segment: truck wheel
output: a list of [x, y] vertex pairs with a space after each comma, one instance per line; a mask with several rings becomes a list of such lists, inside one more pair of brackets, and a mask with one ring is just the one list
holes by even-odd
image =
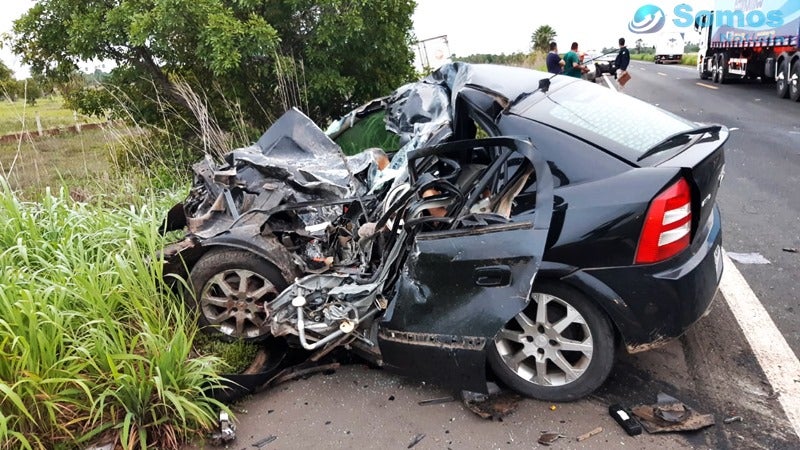
[[231, 248], [220, 248], [211, 250], [203, 256], [191, 270], [190, 281], [191, 292], [186, 292], [185, 301], [190, 310], [198, 312], [198, 324], [204, 329], [227, 341], [243, 340], [252, 342], [264, 340], [270, 336], [269, 312], [264, 307], [277, 296], [287, 285], [280, 273], [273, 265], [253, 253], [243, 250]]
[[789, 78], [789, 95], [790, 99], [796, 102], [800, 101], [800, 60], [796, 60], [792, 66], [791, 70], [791, 74]]
[[698, 65], [699, 76], [701, 80], [707, 80], [711, 77], [709, 72], [705, 70], [706, 63], [705, 58], [704, 58], [701, 64]]
[[786, 98], [789, 96], [788, 73], [788, 64], [785, 59], [778, 65], [778, 70], [776, 74], [776, 93], [779, 98]]
[[728, 58], [723, 54], [719, 54], [719, 84], [727, 84], [729, 81], [728, 77], [729, 73], [728, 62]]
[[719, 54], [714, 54], [712, 58], [712, 71], [711, 75], [713, 84], [714, 83], [719, 83]]
[[610, 373], [615, 357], [615, 340], [612, 326], [607, 316], [588, 298], [581, 293], [562, 283], [544, 282], [534, 285], [530, 304], [502, 328], [492, 342], [488, 343], [488, 361], [497, 377], [512, 389], [524, 395], [541, 400], [552, 401], [572, 401], [587, 395], [600, 386]]

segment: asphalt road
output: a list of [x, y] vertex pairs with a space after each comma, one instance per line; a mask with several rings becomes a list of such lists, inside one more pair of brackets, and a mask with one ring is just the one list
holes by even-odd
[[752, 82], [721, 85], [700, 79], [696, 70], [681, 66], [634, 62], [631, 67], [632, 79], [626, 87], [626, 93], [692, 120], [723, 124], [733, 130], [726, 146], [726, 173], [718, 197], [723, 219], [723, 247], [729, 252], [760, 254], [771, 263], [761, 265], [736, 263], [738, 268], [785, 338], [796, 355], [800, 355], [800, 291], [797, 281], [800, 276], [800, 253], [789, 253], [783, 248], [800, 249], [800, 156], [800, 103], [776, 97], [774, 86]]
[[[221, 448], [199, 442], [184, 449], [215, 448], [246, 449], [319, 448], [412, 448], [417, 449], [538, 448], [537, 440], [543, 431], [565, 435], [551, 447], [577, 449], [633, 448], [640, 449], [800, 449], [800, 440], [782, 411], [779, 392], [774, 391], [726, 300], [718, 293], [709, 313], [680, 339], [653, 351], [635, 355], [621, 355], [606, 383], [591, 397], [563, 405], [524, 399], [502, 422], [482, 420], [456, 401], [422, 407], [418, 401], [449, 396], [453, 393], [358, 364], [344, 365], [334, 373], [288, 382], [247, 398], [232, 408], [237, 414], [237, 439]], [[634, 62], [626, 93], [695, 121], [721, 123], [733, 129], [726, 150], [726, 175], [718, 198], [723, 214], [724, 246], [728, 252], [759, 253], [771, 262], [767, 265], [736, 264], [794, 351], [800, 354], [800, 315], [795, 280], [800, 274], [800, 254], [784, 252], [782, 248], [799, 248], [800, 195], [794, 194], [800, 167], [800, 104], [776, 98], [771, 86], [702, 84], [693, 69]], [[676, 397], [699, 412], [715, 415], [716, 425], [697, 432], [627, 436], [607, 413], [608, 404], [619, 403], [629, 406], [653, 403], [659, 391]], [[576, 436], [600, 426], [604, 431], [580, 443]], [[739, 415], [742, 421], [724, 422]]]

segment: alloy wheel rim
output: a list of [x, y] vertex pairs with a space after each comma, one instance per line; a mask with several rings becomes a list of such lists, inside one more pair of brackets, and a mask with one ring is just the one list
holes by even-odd
[[594, 344], [592, 335], [584, 317], [576, 309], [560, 298], [547, 294], [533, 293], [531, 304], [500, 331], [494, 341], [502, 362], [519, 377], [537, 386], [562, 386], [579, 380], [591, 363]]
[[221, 333], [238, 338], [254, 338], [263, 335], [269, 325], [267, 320], [269, 316], [269, 310], [264, 306], [278, 294], [277, 288], [265, 277], [252, 271], [244, 269], [231, 269], [216, 274], [207, 282], [203, 289], [200, 300], [200, 306], [205, 319]]

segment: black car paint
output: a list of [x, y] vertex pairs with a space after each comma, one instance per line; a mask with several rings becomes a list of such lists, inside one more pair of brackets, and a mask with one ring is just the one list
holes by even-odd
[[[528, 137], [548, 161], [556, 183], [553, 221], [544, 260], [553, 263], [552, 272], [545, 264], [538, 277], [561, 279], [595, 299], [611, 318], [629, 352], [641, 351], [680, 335], [706, 311], [718, 285], [720, 270], [716, 270], [715, 250], [721, 246], [721, 229], [715, 204], [716, 192], [724, 172], [724, 144], [729, 136], [727, 130], [704, 139], [679, 154], [667, 152], [656, 154], [639, 164], [569, 132], [531, 119], [536, 116], [536, 96], [545, 97], [544, 93], [536, 93], [523, 117], [512, 113], [501, 114], [506, 105], [502, 99], [522, 94], [518, 87], [504, 94], [466, 89], [468, 101], [461, 105], [483, 108], [472, 117], [491, 118], [492, 124], [484, 127], [497, 134]], [[651, 199], [681, 176], [687, 177], [692, 190], [692, 247], [668, 261], [649, 265], [633, 265], [638, 241], [630, 237], [638, 237]], [[584, 83], [555, 76], [551, 90], [600, 88]], [[528, 209], [526, 192], [518, 196], [515, 214]], [[548, 76], [543, 74], [526, 82], [533, 92], [539, 80]], [[499, 68], [497, 78], [504, 79], [499, 73], [508, 68]], [[685, 278], [675, 279], [674, 274], [679, 274]]]
[[[537, 91], [538, 81], [547, 74], [481, 65], [459, 92], [453, 93], [453, 140], [474, 138], [473, 120], [492, 136], [512, 136], [533, 142], [536, 149], [531, 156], [547, 161], [546, 168], [537, 167], [536, 174], [556, 184], [551, 197], [538, 182], [518, 196], [512, 216], [517, 221], [547, 211], [546, 226], [538, 225], [538, 237], [519, 238], [527, 230], [516, 223], [504, 232], [419, 236], [400, 276], [397, 294], [379, 325], [378, 338], [383, 363], [405, 374], [435, 380], [450, 386], [480, 391], [485, 390], [486, 347], [501, 326], [527, 305], [531, 284], [519, 283], [536, 277], [562, 280], [589, 296], [610, 316], [629, 352], [641, 350], [679, 335], [706, 311], [719, 281], [720, 269], [715, 258], [722, 237], [714, 201], [716, 193], [715, 177], [720, 177], [724, 160], [722, 150], [727, 134], [710, 139], [680, 154], [654, 156], [648, 167], [641, 167], [579, 135], [518, 114], [510, 108], [511, 100], [528, 93], [533, 97], [527, 107], [535, 110], [535, 98], [548, 95]], [[692, 182], [693, 241], [691, 248], [665, 262], [649, 265], [633, 265], [638, 238], [650, 200], [682, 175]], [[204, 249], [219, 245], [248, 249], [277, 264], [285, 276], [297, 273], [285, 248], [274, 252], [281, 244], [259, 231], [232, 229], [182, 253], [196, 259]], [[554, 77], [550, 90], [578, 88], [583, 81]], [[552, 205], [552, 217], [542, 202]], [[495, 286], [480, 286], [491, 279]], [[530, 247], [542, 246], [543, 254]], [[169, 255], [173, 262], [180, 252]]]

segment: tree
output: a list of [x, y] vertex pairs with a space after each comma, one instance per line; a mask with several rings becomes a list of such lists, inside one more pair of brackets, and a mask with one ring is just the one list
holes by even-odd
[[549, 51], [549, 44], [554, 41], [557, 35], [556, 31], [548, 25], [540, 25], [533, 34], [531, 40], [531, 44], [534, 50], [540, 50], [545, 52]]
[[[312, 118], [324, 120], [338, 116], [349, 107], [388, 93], [413, 76], [411, 41], [412, 14], [415, 6], [414, 0], [290, 0], [271, 2], [255, 0], [120, 0], [108, 2], [80, 0], [41, 0], [14, 23], [12, 48], [33, 71], [67, 81], [81, 60], [113, 60], [116, 65], [104, 82], [110, 88], [111, 98], [131, 100], [136, 121], [161, 124], [165, 115], [176, 114], [188, 121], [190, 105], [180, 93], [177, 81], [183, 80], [208, 103], [210, 113], [225, 130], [237, 122], [233, 109], [239, 108], [249, 124], [261, 130], [288, 106], [305, 106]], [[120, 108], [119, 104], [109, 104], [110, 108]]]
[[643, 40], [640, 38], [635, 41], [636, 54], [641, 53], [643, 44]]
[[9, 68], [0, 60], [0, 99], [7, 98], [13, 101], [16, 99], [17, 93], [17, 83], [13, 75], [13, 71]]

